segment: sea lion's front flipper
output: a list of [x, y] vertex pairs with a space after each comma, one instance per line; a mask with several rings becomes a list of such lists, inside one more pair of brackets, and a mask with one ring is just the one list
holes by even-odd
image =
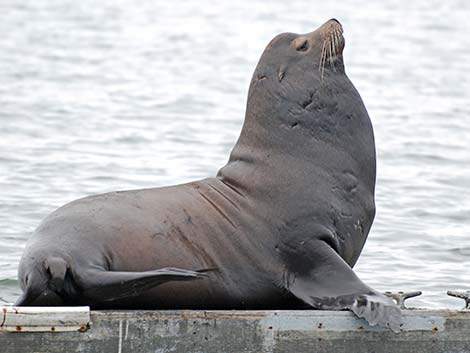
[[99, 270], [87, 272], [81, 281], [82, 293], [84, 297], [96, 299], [105, 302], [139, 295], [144, 291], [169, 281], [186, 281], [204, 278], [206, 270], [193, 271], [176, 268], [163, 268], [157, 270], [138, 272], [108, 271], [99, 271]]
[[402, 321], [401, 311], [391, 299], [365, 285], [356, 275], [350, 267], [325, 241], [316, 240], [311, 243], [303, 244], [303, 250], [300, 256], [297, 248], [297, 256], [287, 254], [294, 248], [289, 247], [285, 249], [288, 261], [287, 272], [285, 283], [287, 289], [294, 295], [303, 301], [318, 309], [333, 310], [341, 310], [348, 309], [354, 312], [358, 317], [365, 318], [371, 326], [378, 325], [389, 328], [395, 332], [399, 332]]

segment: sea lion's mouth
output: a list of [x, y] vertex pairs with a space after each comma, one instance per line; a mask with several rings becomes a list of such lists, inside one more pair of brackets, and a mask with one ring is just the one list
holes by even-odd
[[319, 70], [321, 74], [321, 77], [323, 77], [325, 66], [328, 63], [334, 71], [336, 71], [334, 63], [338, 58], [342, 57], [342, 53], [344, 48], [345, 42], [343, 35], [343, 28], [340, 22], [335, 19], [331, 19], [321, 26], [321, 30], [323, 37], [323, 43], [321, 52], [320, 57], [319, 66]]

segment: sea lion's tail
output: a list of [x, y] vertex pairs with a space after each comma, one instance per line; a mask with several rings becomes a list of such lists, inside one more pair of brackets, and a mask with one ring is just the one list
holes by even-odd
[[14, 306], [47, 306], [76, 305], [78, 295], [84, 304], [88, 302], [109, 302], [128, 297], [134, 297], [149, 289], [170, 281], [190, 281], [205, 278], [208, 272], [218, 270], [213, 268], [199, 269], [194, 271], [177, 268], [164, 268], [155, 270], [139, 272], [109, 271], [97, 269], [71, 274], [73, 269], [69, 269], [65, 262], [53, 259], [44, 263], [47, 270], [43, 276], [31, 277], [23, 293], [16, 302]]

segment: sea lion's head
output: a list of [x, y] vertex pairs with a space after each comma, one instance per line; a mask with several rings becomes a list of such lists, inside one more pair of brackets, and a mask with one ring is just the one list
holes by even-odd
[[264, 125], [268, 124], [271, 129], [280, 123], [285, 127], [313, 129], [325, 138], [343, 115], [364, 115], [365, 109], [357, 92], [345, 73], [343, 61], [343, 51], [345, 44], [342, 25], [336, 19], [331, 19], [312, 32], [305, 34], [284, 33], [276, 36], [267, 46], [258, 63], [251, 82], [248, 98], [246, 121], [257, 120], [257, 124]]
[[[293, 77], [297, 77], [297, 74], [310, 76], [321, 81], [325, 76], [333, 72], [344, 73], [344, 69], [342, 55], [345, 43], [342, 25], [335, 19], [331, 19], [314, 31], [306, 34], [283, 33], [275, 37], [267, 46], [258, 64], [258, 69], [255, 73], [254, 79], [260, 81], [272, 77], [277, 78], [279, 83]], [[297, 79], [295, 84], [303, 83]]]

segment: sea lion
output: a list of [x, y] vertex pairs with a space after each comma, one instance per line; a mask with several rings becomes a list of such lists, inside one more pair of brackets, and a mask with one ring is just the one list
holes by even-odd
[[219, 171], [216, 177], [176, 186], [109, 193], [79, 199], [56, 210], [41, 223], [29, 240], [19, 267], [19, 281], [24, 292], [15, 305], [89, 305], [93, 308], [138, 309], [286, 309], [311, 307], [321, 309], [349, 309], [373, 325], [377, 324], [399, 330], [402, 315], [392, 300], [365, 285], [352, 270], [366, 239], [375, 214], [374, 194], [376, 170], [373, 130], [367, 111], [358, 93], [345, 73], [342, 54], [344, 45], [342, 25], [333, 18], [311, 33], [301, 35], [290, 33], [280, 34], [271, 41], [262, 55], [250, 84], [245, 121], [239, 138], [226, 165]]

